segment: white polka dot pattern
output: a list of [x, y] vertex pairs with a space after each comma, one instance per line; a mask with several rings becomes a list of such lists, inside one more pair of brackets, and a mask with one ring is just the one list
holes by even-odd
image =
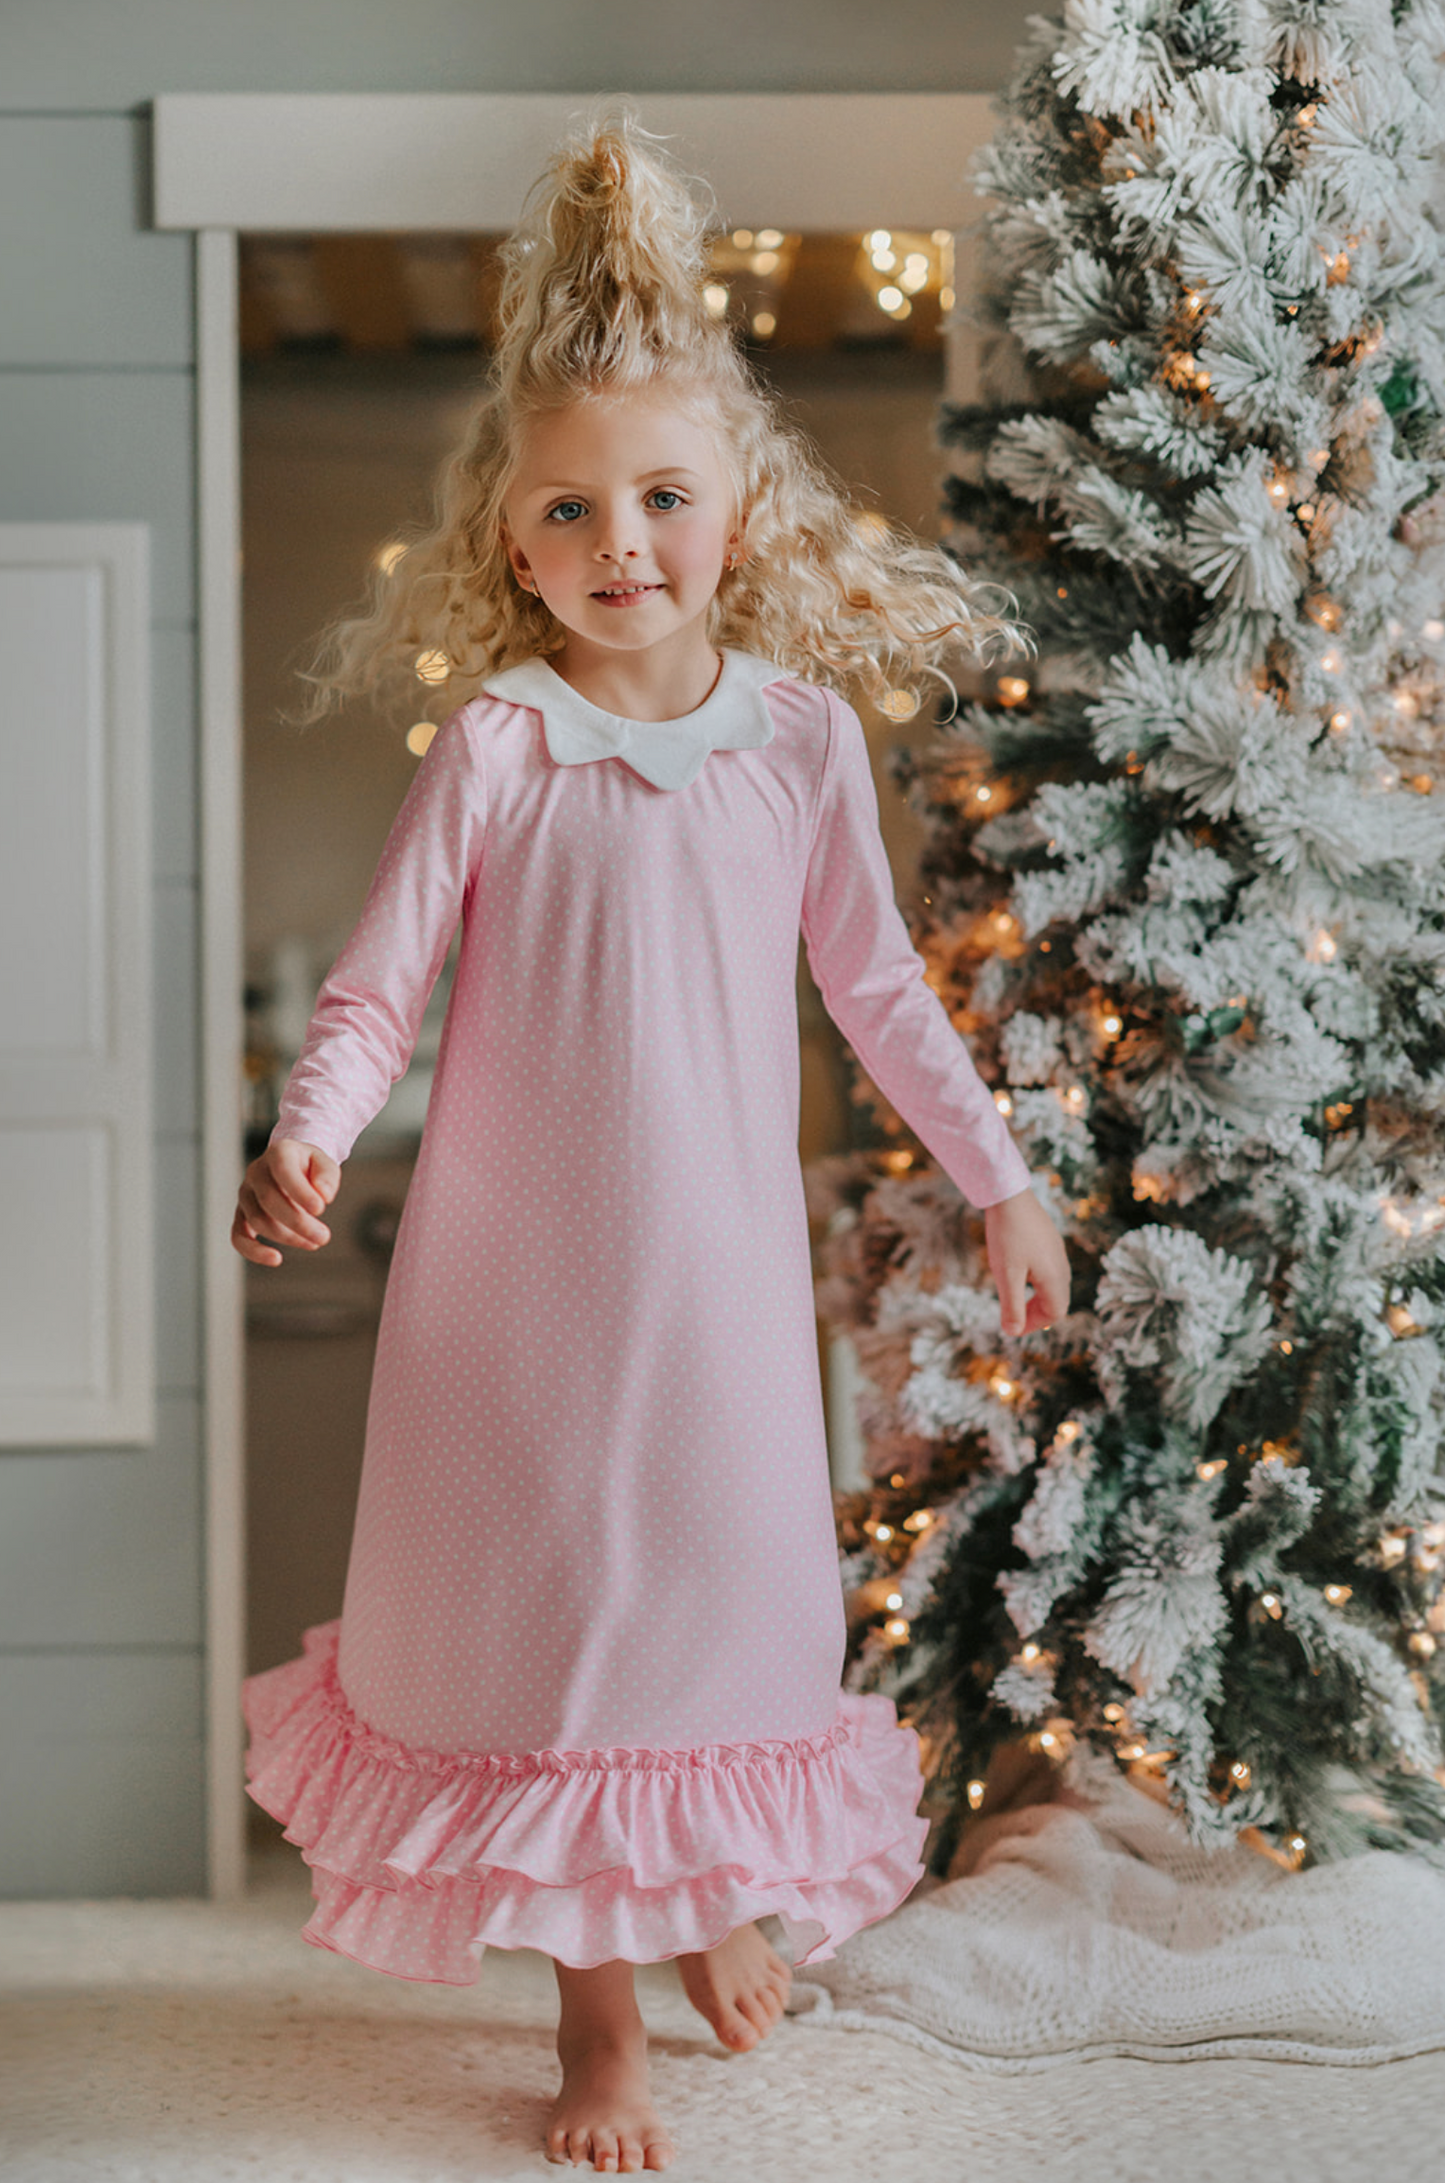
[[318, 1895], [307, 1937], [407, 1978], [470, 1979], [483, 1945], [540, 1947], [566, 1963], [657, 1959], [713, 1944], [740, 1922], [776, 1911], [815, 1961], [899, 1903], [919, 1875], [918, 1745], [885, 1698], [841, 1693], [844, 1640], [797, 1136], [799, 1076], [795, 973], [799, 924], [827, 1004], [884, 1089], [977, 1204], [1025, 1187], [1028, 1173], [914, 951], [894, 901], [861, 723], [833, 694], [783, 678], [765, 691], [775, 732], [764, 747], [715, 748], [685, 788], [660, 790], [617, 756], [557, 763], [537, 709], [483, 695], [447, 720], [417, 768], [355, 927], [323, 987], [275, 1129], [343, 1158], [405, 1064], [459, 914], [465, 925], [420, 1152], [399, 1229], [379, 1330], [357, 1519], [341, 1621], [308, 1634], [306, 1655], [247, 1684], [252, 1792], [306, 1849]]

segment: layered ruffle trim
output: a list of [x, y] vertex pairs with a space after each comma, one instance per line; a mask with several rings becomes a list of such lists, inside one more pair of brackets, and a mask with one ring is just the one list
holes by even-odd
[[339, 1620], [306, 1631], [303, 1656], [247, 1681], [243, 1693], [249, 1735], [249, 1793], [283, 1824], [311, 1867], [316, 1908], [303, 1937], [396, 1976], [454, 1984], [474, 1982], [484, 1946], [537, 1949], [574, 1968], [614, 1959], [653, 1962], [715, 1946], [738, 1926], [771, 1913], [784, 1921], [798, 1966], [829, 1959], [844, 1939], [897, 1907], [919, 1879], [927, 1822], [916, 1810], [921, 1787], [917, 1740], [882, 1694], [840, 1692], [836, 1722], [823, 1735], [786, 1742], [716, 1744], [683, 1751], [622, 1748], [509, 1755], [416, 1751], [367, 1727], [351, 1710], [336, 1675]]

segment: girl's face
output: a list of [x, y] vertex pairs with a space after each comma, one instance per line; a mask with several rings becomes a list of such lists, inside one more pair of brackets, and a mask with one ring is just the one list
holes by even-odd
[[702, 642], [706, 616], [737, 534], [733, 491], [711, 434], [660, 392], [611, 394], [541, 415], [529, 424], [505, 506], [506, 549], [519, 582], [536, 592], [572, 636], [609, 652], [637, 652], [672, 639], [671, 649]]

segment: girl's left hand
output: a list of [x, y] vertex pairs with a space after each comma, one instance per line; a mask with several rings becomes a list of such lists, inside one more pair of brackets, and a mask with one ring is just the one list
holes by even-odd
[[[1002, 1332], [1008, 1337], [1043, 1330], [1067, 1313], [1071, 1274], [1063, 1238], [1030, 1186], [985, 1209], [985, 1232], [990, 1269], [1000, 1298]], [[1030, 1282], [1034, 1288], [1025, 1308], [1025, 1287]]]

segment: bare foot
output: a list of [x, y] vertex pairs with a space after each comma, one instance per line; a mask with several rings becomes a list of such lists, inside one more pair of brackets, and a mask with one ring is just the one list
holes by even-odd
[[616, 2174], [665, 2169], [676, 2149], [653, 2104], [649, 2082], [646, 2031], [635, 2002], [630, 1964], [617, 1962], [582, 1971], [555, 1965], [563, 2000], [556, 2047], [563, 2069], [563, 2083], [551, 2109], [544, 2137], [547, 2158], [555, 2163], [591, 2164], [596, 2172]]
[[751, 2048], [767, 2036], [782, 2014], [791, 1984], [791, 1970], [774, 1950], [754, 1922], [737, 1929], [716, 1947], [700, 1953], [684, 1954], [677, 1959], [684, 1988], [690, 2001], [712, 2025], [721, 2042], [741, 2052]]

